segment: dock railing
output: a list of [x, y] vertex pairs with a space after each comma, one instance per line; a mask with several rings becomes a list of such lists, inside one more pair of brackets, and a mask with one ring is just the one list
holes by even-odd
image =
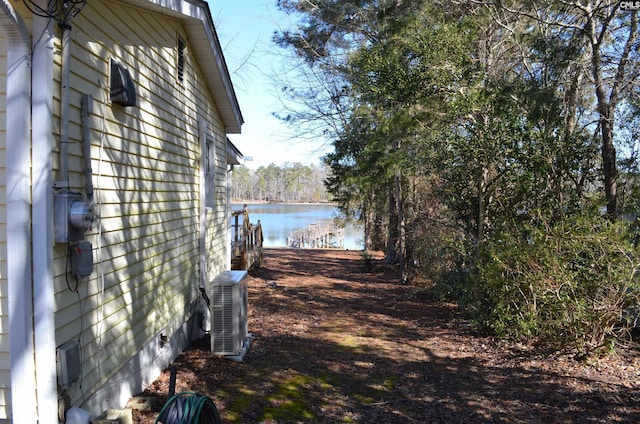
[[231, 219], [232, 217], [233, 237], [231, 243], [231, 270], [248, 270], [252, 268], [261, 266], [263, 255], [263, 236], [261, 224], [259, 220], [256, 224], [251, 224], [246, 204], [241, 210], [232, 211]]
[[322, 226], [315, 224], [311, 224], [305, 229], [300, 229], [293, 232], [288, 235], [287, 242], [287, 247], [304, 248], [327, 248], [344, 249], [344, 229], [333, 226]]

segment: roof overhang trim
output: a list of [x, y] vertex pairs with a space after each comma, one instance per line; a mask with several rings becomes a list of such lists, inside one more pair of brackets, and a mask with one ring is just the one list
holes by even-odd
[[239, 165], [243, 163], [244, 157], [237, 147], [227, 138], [226, 152], [227, 160], [227, 164], [232, 165]]

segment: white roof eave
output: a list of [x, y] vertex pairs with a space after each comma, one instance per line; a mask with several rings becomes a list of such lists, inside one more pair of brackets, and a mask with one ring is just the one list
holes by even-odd
[[227, 138], [226, 151], [227, 160], [227, 164], [232, 165], [242, 165], [244, 156], [236, 146]]

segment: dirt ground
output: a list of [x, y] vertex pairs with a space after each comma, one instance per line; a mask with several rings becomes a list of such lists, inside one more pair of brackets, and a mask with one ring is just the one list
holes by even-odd
[[[268, 249], [262, 267], [250, 273], [249, 290], [249, 328], [254, 338], [243, 363], [212, 356], [208, 339], [194, 343], [176, 359], [177, 377], [176, 392], [195, 391], [209, 396], [215, 402], [224, 423], [620, 423], [640, 423], [640, 360], [638, 355], [622, 354], [598, 360], [580, 361], [565, 355], [543, 355], [525, 347], [507, 344], [476, 334], [454, 305], [416, 295], [415, 287], [397, 284], [397, 275], [379, 270], [365, 271], [361, 254], [355, 251]], [[143, 424], [154, 422], [160, 407], [167, 398], [170, 374], [167, 369], [143, 394], [158, 398], [158, 409], [149, 413], [134, 412], [134, 421]]]

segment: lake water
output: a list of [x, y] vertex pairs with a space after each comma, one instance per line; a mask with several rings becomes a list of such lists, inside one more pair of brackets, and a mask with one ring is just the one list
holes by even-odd
[[[307, 229], [311, 223], [319, 226], [332, 225], [334, 219], [338, 214], [338, 209], [334, 205], [320, 204], [249, 204], [247, 207], [251, 223], [256, 224], [260, 220], [263, 230], [264, 247], [286, 247], [288, 235], [297, 230]], [[344, 248], [351, 250], [361, 250], [363, 243], [363, 229], [349, 224], [345, 229]], [[232, 210], [242, 210], [243, 204], [232, 204]]]

